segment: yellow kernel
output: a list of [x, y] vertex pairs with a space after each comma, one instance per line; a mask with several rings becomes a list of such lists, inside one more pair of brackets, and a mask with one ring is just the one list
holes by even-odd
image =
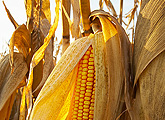
[[89, 50], [92, 50], [93, 48], [91, 46], [87, 49]]
[[87, 86], [85, 84], [81, 84], [81, 86]]
[[76, 120], [78, 119], [74, 119], [72, 120]]
[[90, 118], [87, 120], [93, 120], [93, 117], [92, 119]]
[[81, 98], [81, 99], [78, 100], [81, 102], [83, 102], [85, 100]]
[[80, 93], [80, 97], [83, 98], [85, 96], [81, 94]]
[[87, 79], [87, 78], [86, 74], [85, 76], [82, 76], [82, 79]]
[[88, 60], [83, 60], [83, 63], [88, 63]]
[[82, 120], [82, 118], [80, 117], [76, 118], [79, 120]]
[[90, 55], [90, 51], [88, 51], [84, 54], [89, 55]]
[[94, 86], [93, 91], [95, 91], [95, 87]]
[[89, 61], [94, 61], [94, 59], [93, 58], [89, 58]]
[[81, 85], [81, 83], [79, 82], [77, 82], [77, 85]]
[[94, 102], [94, 99], [91, 99], [91, 102]]
[[89, 115], [89, 118], [93, 118], [93, 115]]
[[79, 109], [83, 109], [83, 106], [79, 106]]
[[94, 85], [93, 84], [93, 82], [87, 82], [86, 84], [90, 86]]
[[79, 103], [80, 102], [76, 100], [75, 103]]
[[73, 114], [77, 114], [79, 112], [73, 111]]
[[74, 90], [77, 92], [80, 92], [80, 90], [78, 89]]
[[85, 88], [89, 89], [93, 89], [93, 86], [88, 86]]
[[88, 69], [94, 69], [94, 66], [88, 66]]
[[93, 49], [92, 48], [91, 53], [93, 53]]
[[78, 74], [81, 75], [82, 73], [82, 71], [79, 71]]
[[82, 110], [78, 110], [79, 113], [83, 113], [83, 111]]
[[86, 91], [87, 93], [91, 93], [93, 91], [88, 89]]
[[94, 103], [92, 102], [90, 105], [94, 107]]
[[84, 112], [89, 112], [89, 109], [83, 109]]
[[88, 65], [94, 65], [94, 62], [88, 62]]
[[95, 76], [93, 74], [89, 74], [87, 75], [89, 78], [93, 78]]
[[82, 81], [81, 80], [81, 78], [77, 79], [78, 82]]
[[85, 105], [82, 107], [86, 108], [89, 108], [89, 105]]
[[86, 83], [87, 81], [86, 80], [82, 80], [81, 83]]
[[92, 93], [94, 96], [95, 92], [95, 91], [93, 91]]
[[77, 89], [81, 88], [79, 87], [81, 86], [76, 86]]
[[78, 74], [78, 78], [81, 78], [83, 76], [79, 75]]
[[80, 90], [82, 91], [86, 89], [85, 87], [81, 87]]
[[81, 106], [84, 104], [81, 102], [78, 104]]
[[78, 107], [80, 105], [76, 104], [75, 103], [75, 107]]
[[82, 64], [82, 66], [83, 68], [88, 66], [88, 64]]
[[85, 91], [80, 91], [80, 94], [85, 94]]
[[85, 96], [89, 96], [89, 97], [93, 94], [89, 93], [85, 93]]
[[94, 79], [96, 79], [96, 75], [95, 74]]
[[81, 71], [85, 72], [89, 70], [87, 68], [82, 68], [84, 69]]
[[94, 107], [90, 107], [90, 110], [94, 110]]
[[93, 74], [94, 72], [94, 70], [88, 70], [88, 74], [89, 73]]
[[85, 76], [87, 75], [87, 72], [82, 72], [82, 75]]
[[94, 114], [94, 111], [89, 111], [89, 114]]
[[90, 100], [92, 98], [88, 97], [83, 98], [86, 100]]
[[79, 108], [74, 108], [74, 111], [77, 111], [78, 109]]
[[[78, 118], [77, 117], [77, 115], [73, 115], [73, 118]], [[77, 120], [78, 119], [76, 119], [76, 120]]]
[[88, 116], [88, 112], [83, 112], [84, 117], [85, 116]]
[[90, 101], [84, 101], [85, 106], [86, 105], [89, 105], [90, 103]]
[[94, 54], [90, 54], [90, 57], [94, 57]]
[[94, 83], [96, 83], [96, 80], [94, 80]]
[[87, 116], [83, 116], [83, 120], [84, 119], [88, 120], [88, 117]]
[[84, 61], [81, 59], [80, 62], [81, 63]]
[[75, 100], [79, 100], [79, 96], [78, 98], [76, 95]]
[[94, 96], [93, 94], [91, 98], [95, 98], [95, 94]]
[[89, 55], [85, 55], [84, 54], [83, 59], [88, 59], [89, 57]]
[[92, 78], [87, 78], [87, 81], [94, 81], [94, 79]]

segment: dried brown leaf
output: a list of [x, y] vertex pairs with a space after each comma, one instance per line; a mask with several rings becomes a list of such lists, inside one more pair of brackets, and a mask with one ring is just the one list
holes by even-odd
[[2, 1], [8, 16], [8, 17], [13, 24], [15, 28], [15, 29], [19, 26], [17, 22], [15, 21], [10, 12], [7, 8], [4, 2], [5, 1]]
[[110, 0], [104, 0], [105, 3], [109, 11], [113, 13], [111, 14], [115, 17], [117, 17], [117, 14], [113, 5]]
[[14, 56], [14, 60], [15, 68], [12, 74], [10, 74], [11, 72], [9, 61], [9, 55], [5, 56], [0, 62], [0, 91], [0, 110], [2, 109], [6, 102], [14, 91], [16, 90], [20, 83], [22, 81], [26, 74], [28, 70], [27, 67], [26, 63], [22, 54], [15, 53]]

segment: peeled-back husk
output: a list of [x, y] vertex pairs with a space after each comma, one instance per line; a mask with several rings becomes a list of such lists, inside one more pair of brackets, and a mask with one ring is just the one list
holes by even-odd
[[[76, 79], [77, 71], [77, 67], [76, 67], [79, 61], [85, 53], [88, 48], [91, 44], [91, 40], [89, 38], [85, 37], [86, 38], [82, 38], [73, 42], [63, 55], [57, 64], [48, 78], [37, 98], [34, 105], [30, 119], [32, 120], [45, 119], [43, 120], [57, 119], [61, 119], [62, 117], [66, 118], [68, 116], [62, 116], [65, 114], [67, 115], [69, 108], [70, 105], [68, 104], [70, 100], [71, 99], [66, 99], [69, 98], [71, 94], [72, 95], [70, 91], [73, 86]], [[68, 107], [63, 107], [66, 105]], [[41, 115], [42, 113], [42, 117]]]

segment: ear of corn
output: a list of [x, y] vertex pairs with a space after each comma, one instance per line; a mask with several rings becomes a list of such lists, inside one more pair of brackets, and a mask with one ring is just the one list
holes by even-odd
[[94, 57], [93, 50], [92, 46], [90, 46], [78, 64], [78, 72], [76, 81], [74, 91], [69, 114], [68, 119], [71, 120], [71, 119], [74, 120], [78, 119], [82, 120], [83, 119], [88, 120], [93, 119], [94, 109], [95, 90], [95, 86], [96, 80], [94, 62]]

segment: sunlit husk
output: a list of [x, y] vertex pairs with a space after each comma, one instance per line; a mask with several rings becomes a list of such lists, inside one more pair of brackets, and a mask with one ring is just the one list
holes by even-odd
[[[107, 101], [107, 105], [105, 105], [106, 107], [99, 112], [96, 110], [94, 115], [96, 119], [100, 120], [101, 119], [106, 119], [111, 120], [115, 119], [124, 111], [123, 107], [125, 103], [124, 102], [126, 97], [124, 97], [126, 94], [125, 90], [127, 89], [125, 85], [124, 87], [125, 82], [129, 82], [130, 80], [130, 65], [131, 67], [130, 60], [130, 43], [127, 36], [125, 32], [121, 26], [117, 21], [117, 20], [105, 12], [100, 10], [95, 10], [97, 11], [93, 11], [91, 15], [91, 20], [95, 17], [99, 18], [101, 25], [103, 33], [102, 43], [99, 43], [103, 45], [101, 50], [98, 51], [105, 51], [105, 54], [102, 56], [105, 57], [103, 61], [105, 61], [107, 76], [108, 82], [107, 87], [108, 85]], [[95, 105], [100, 104], [101, 107], [100, 101], [95, 103]], [[96, 51], [96, 57], [98, 53]], [[105, 103], [102, 103], [103, 107]], [[107, 100], [105, 98], [104, 102]], [[95, 109], [100, 109], [99, 107]], [[96, 50], [99, 47], [97, 46]], [[101, 94], [101, 92], [97, 94]], [[101, 56], [101, 54], [98, 55]], [[104, 85], [106, 85], [105, 82]], [[96, 100], [97, 101], [97, 97]]]
[[[49, 119], [47, 120], [53, 119], [57, 119], [59, 114], [62, 113], [59, 111], [63, 110], [62, 108], [66, 109], [63, 106], [72, 87], [75, 81], [76, 71], [76, 66], [79, 61], [86, 51], [91, 44], [91, 40], [90, 39], [86, 37], [87, 38], [83, 38], [72, 43], [65, 53], [64, 53], [62, 57], [58, 63], [55, 67], [38, 96], [33, 108], [31, 118], [29, 118], [33, 120], [42, 119]], [[42, 116], [40, 115], [42, 112]]]
[[133, 105], [133, 109], [137, 119], [144, 120], [154, 120], [158, 119], [161, 120], [165, 119], [164, 115], [165, 115], [164, 107], [165, 93], [165, 79], [164, 75], [165, 71], [165, 54], [164, 49], [165, 51], [164, 19], [164, 6], [165, 2], [162, 0], [157, 1], [151, 0], [150, 1], [144, 0], [142, 3], [140, 14], [138, 18], [136, 31], [135, 36], [134, 58], [134, 68], [135, 74], [134, 72], [135, 78], [134, 85], [136, 85], [136, 91], [135, 104]]

